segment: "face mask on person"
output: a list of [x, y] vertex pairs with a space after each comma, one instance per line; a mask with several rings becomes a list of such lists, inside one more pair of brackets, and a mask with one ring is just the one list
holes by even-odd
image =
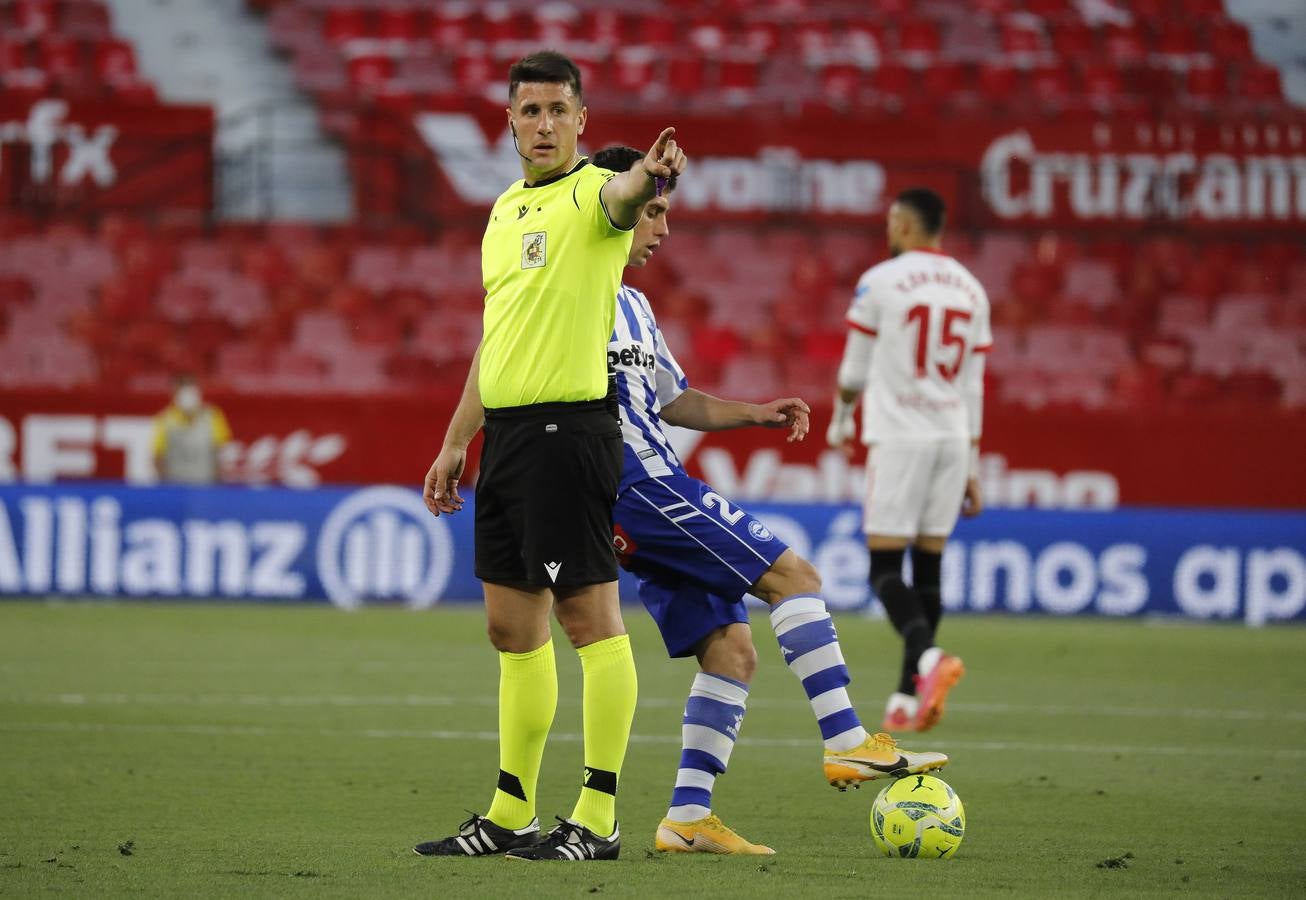
[[177, 407], [187, 414], [195, 414], [201, 408], [201, 396], [199, 388], [194, 385], [185, 385], [177, 389], [175, 396], [175, 403]]

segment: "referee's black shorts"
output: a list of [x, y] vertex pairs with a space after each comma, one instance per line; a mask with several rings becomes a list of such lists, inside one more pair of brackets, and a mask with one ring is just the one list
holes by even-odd
[[618, 572], [613, 543], [612, 512], [619, 486], [623, 454], [621, 428], [612, 403], [598, 400], [574, 403], [550, 403], [486, 410], [482, 459], [475, 491], [475, 575], [483, 581], [511, 586], [565, 588], [615, 581]]

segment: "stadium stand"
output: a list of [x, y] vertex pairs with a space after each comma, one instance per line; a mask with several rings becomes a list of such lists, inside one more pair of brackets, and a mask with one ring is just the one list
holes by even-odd
[[556, 46], [574, 56], [584, 69], [614, 71], [618, 77], [594, 83], [593, 102], [607, 109], [724, 111], [763, 104], [796, 112], [821, 103], [844, 111], [894, 109], [909, 103], [983, 110], [999, 115], [1036, 109], [1052, 116], [1068, 110], [1204, 109], [1217, 102], [1267, 110], [1283, 103], [1276, 71], [1255, 60], [1246, 25], [1225, 15], [1222, 4], [1175, 0], [1141, 3], [1097, 20], [1086, 19], [1085, 5], [1055, 0], [969, 3], [884, 0], [876, 3], [672, 4], [690, 22], [682, 27], [663, 11], [633, 0], [542, 4], [339, 0], [261, 0], [253, 5], [268, 8], [273, 43], [294, 58], [300, 85], [319, 99], [336, 127], [345, 127], [349, 108], [374, 103], [402, 108], [423, 101], [499, 94], [497, 73], [531, 46]]
[[[264, 13], [273, 44], [293, 59], [296, 78], [334, 131], [349, 131], [353, 112], [382, 104], [399, 109], [502, 91], [501, 74], [510, 60], [541, 43], [559, 46], [605, 78], [591, 81], [591, 105], [648, 112], [673, 109], [720, 114], [752, 109], [894, 112], [915, 105], [993, 116], [1228, 111], [1286, 110], [1279, 70], [1255, 58], [1248, 30], [1216, 0], [1145, 0], [1120, 8], [1058, 0], [718, 3], [560, 2], [542, 4], [399, 0], [247, 0]], [[476, 233], [406, 227], [150, 224], [121, 216], [40, 222], [11, 210], [0, 217], [0, 387], [83, 385], [98, 381], [158, 392], [177, 369], [195, 369], [214, 384], [238, 390], [378, 394], [460, 385], [479, 334], [480, 282]], [[993, 398], [1017, 406], [1145, 410], [1190, 404], [1306, 409], [1306, 254], [1299, 240], [1147, 233], [1128, 239], [1085, 233], [957, 230], [947, 248], [979, 276], [993, 299], [996, 340], [990, 371]], [[653, 295], [666, 331], [701, 387], [746, 398], [784, 391], [828, 395], [843, 344], [843, 315], [857, 274], [885, 254], [882, 237], [844, 227], [678, 226], [673, 249], [631, 279]], [[8, 95], [144, 101], [155, 96], [100, 0], [0, 0], [0, 81]]]
[[[109, 216], [93, 231], [68, 222], [43, 228], [10, 215], [0, 230], [0, 353], [5, 359], [3, 386], [91, 384], [96, 379], [156, 391], [171, 371], [194, 368], [215, 384], [251, 391], [378, 393], [426, 390], [460, 383], [479, 336], [480, 275], [474, 236], [452, 231], [431, 243], [419, 235], [377, 238], [350, 229], [271, 226], [225, 227], [212, 234], [156, 228]], [[995, 346], [990, 370], [997, 401], [1027, 407], [1061, 406], [1144, 410], [1189, 402], [1306, 408], [1306, 261], [1293, 243], [1181, 242], [1160, 234], [1129, 247], [1115, 241], [996, 233], [988, 236], [957, 235], [948, 248], [984, 280], [994, 300]], [[676, 249], [630, 279], [649, 291], [696, 384], [732, 395], [757, 398], [781, 390], [826, 394], [843, 346], [843, 316], [853, 283], [864, 266], [884, 253], [881, 237], [838, 231], [684, 227], [675, 235]]]
[[138, 73], [132, 45], [114, 34], [108, 9], [101, 0], [8, 0], [0, 3], [0, 89], [8, 99], [58, 97], [74, 101], [112, 100], [119, 103], [153, 103], [156, 99], [155, 87]]

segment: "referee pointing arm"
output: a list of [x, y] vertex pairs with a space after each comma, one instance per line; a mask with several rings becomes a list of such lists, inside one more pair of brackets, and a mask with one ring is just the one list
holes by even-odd
[[[523, 58], [510, 69], [508, 121], [525, 176], [497, 198], [483, 237], [484, 332], [459, 406], [425, 482], [424, 497], [433, 514], [456, 512], [462, 504], [457, 488], [469, 442], [483, 423], [485, 436], [475, 510], [476, 574], [483, 582], [490, 640], [500, 653], [500, 772], [489, 813], [471, 817], [454, 836], [416, 846], [424, 855], [480, 855], [506, 851], [518, 858], [577, 860], [615, 858], [620, 848], [614, 801], [636, 701], [636, 672], [618, 603], [616, 562], [612, 546], [612, 509], [620, 481], [622, 438], [606, 350], [614, 323], [615, 297], [640, 209], [655, 194], [655, 180], [684, 172], [685, 158], [670, 127], [662, 131], [641, 164], [620, 175], [594, 166], [576, 150], [586, 122], [579, 71], [570, 59], [551, 50]], [[548, 621], [552, 608], [580, 656], [583, 674], [584, 771], [579, 800], [570, 817], [541, 840], [534, 804], [543, 749], [557, 704], [557, 679]]]

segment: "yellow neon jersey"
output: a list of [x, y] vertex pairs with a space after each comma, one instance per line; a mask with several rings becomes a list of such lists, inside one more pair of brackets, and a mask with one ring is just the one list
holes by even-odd
[[608, 390], [607, 345], [614, 326], [615, 298], [633, 237], [633, 229], [623, 230], [613, 225], [599, 199], [600, 189], [615, 174], [582, 161], [566, 174], [529, 186], [518, 180], [495, 203], [482, 241], [482, 264], [485, 292], [484, 331], [480, 354], [479, 385], [482, 404], [489, 409], [549, 402], [571, 402], [604, 398]]

